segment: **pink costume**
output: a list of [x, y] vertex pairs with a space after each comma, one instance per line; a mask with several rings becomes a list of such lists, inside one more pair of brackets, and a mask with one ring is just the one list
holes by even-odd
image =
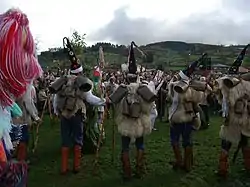
[[37, 78], [42, 74], [42, 70], [35, 56], [35, 43], [29, 28], [29, 21], [26, 15], [19, 10], [12, 9], [0, 15], [0, 106], [0, 153], [1, 157], [0, 162], [0, 177], [1, 185], [11, 187], [19, 186], [22, 187], [26, 186], [27, 178], [27, 164], [23, 162], [15, 162], [5, 159], [6, 155], [6, 147], [3, 136], [5, 131], [10, 129], [11, 124], [10, 123], [11, 119], [10, 110], [8, 110], [14, 106], [14, 101], [22, 96], [26, 92], [27, 88], [32, 82], [33, 80]]

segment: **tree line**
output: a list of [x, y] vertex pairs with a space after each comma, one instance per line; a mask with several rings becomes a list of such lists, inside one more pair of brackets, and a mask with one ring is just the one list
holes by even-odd
[[[213, 61], [217, 63], [230, 63], [237, 55], [239, 51], [241, 46], [232, 46], [226, 47], [222, 45], [213, 45], [201, 44], [197, 43], [193, 44], [183, 42], [175, 41], [164, 41], [166, 42], [161, 42], [140, 46], [140, 48], [147, 56], [142, 56], [140, 52], [135, 50], [136, 61], [140, 64], [172, 66], [179, 64], [187, 64], [201, 54], [205, 52], [209, 53], [212, 57]], [[109, 65], [121, 64], [127, 61], [127, 57], [129, 52], [128, 46], [109, 43], [107, 42], [99, 42], [91, 46], [87, 46], [85, 42], [86, 34], [81, 35], [78, 31], [74, 31], [70, 39], [72, 45], [78, 58], [86, 65], [92, 66], [98, 63], [98, 55], [99, 47], [102, 46], [104, 51], [105, 56], [105, 60], [109, 62]], [[46, 51], [44, 51], [38, 56], [40, 64], [44, 67], [62, 66], [68, 67], [68, 59], [67, 55], [62, 47], [56, 48], [51, 48]], [[248, 57], [246, 57], [247, 62], [250, 61]]]

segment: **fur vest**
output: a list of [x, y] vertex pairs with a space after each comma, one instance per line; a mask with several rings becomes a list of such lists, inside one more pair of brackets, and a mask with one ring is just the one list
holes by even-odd
[[[118, 126], [118, 132], [123, 136], [127, 136], [131, 138], [137, 138], [151, 133], [151, 124], [150, 115], [152, 104], [145, 101], [139, 96], [140, 98], [141, 112], [139, 118], [131, 118], [127, 116], [122, 114], [123, 106], [123, 102], [124, 98], [117, 104], [115, 106], [116, 115], [115, 119], [116, 123]], [[129, 83], [131, 84], [127, 85], [129, 92], [133, 93], [137, 93], [136, 92], [140, 84], [138, 83]]]
[[[182, 93], [177, 93], [174, 89], [174, 87], [180, 82], [178, 81], [174, 82], [170, 82], [169, 87], [169, 97], [171, 98], [172, 102], [169, 112], [169, 119], [171, 124], [176, 124], [194, 122], [195, 116], [196, 118], [197, 113], [199, 113], [199, 106], [198, 106], [201, 101], [202, 97], [204, 93], [197, 91], [190, 87], [189, 87]], [[199, 129], [200, 123], [200, 119], [197, 119], [197, 123], [194, 123], [195, 128]]]
[[229, 141], [234, 143], [238, 143], [239, 142], [241, 138], [241, 134], [246, 135], [244, 136], [250, 137], [250, 81], [238, 80], [239, 82], [238, 84], [231, 88], [229, 88], [225, 85], [223, 81], [227, 77], [222, 77], [224, 78], [217, 79], [217, 87], [215, 91], [217, 92], [217, 97], [222, 106], [224, 120], [224, 124], [221, 126], [220, 135], [221, 138]]

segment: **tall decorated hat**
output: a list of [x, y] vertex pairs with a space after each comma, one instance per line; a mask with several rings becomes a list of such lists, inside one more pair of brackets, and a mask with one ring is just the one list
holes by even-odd
[[65, 52], [68, 54], [69, 59], [71, 63], [70, 69], [70, 73], [75, 74], [81, 73], [83, 70], [83, 68], [81, 64], [80, 63], [79, 59], [77, 58], [72, 45], [71, 44], [68, 38], [66, 37], [64, 37], [63, 40], [63, 44]]
[[192, 63], [185, 69], [180, 71], [179, 74], [180, 78], [185, 81], [189, 81], [191, 77], [191, 76], [195, 70], [198, 65], [198, 61], [196, 61]]
[[135, 56], [134, 49], [134, 43], [132, 40], [130, 47], [128, 58], [128, 72], [127, 77], [137, 77], [137, 68]]
[[[242, 50], [236, 59], [228, 70], [228, 75], [230, 76], [226, 76], [223, 80], [224, 85], [229, 88], [233, 88], [235, 86], [239, 83], [240, 83], [240, 79], [238, 79], [238, 77], [239, 69], [243, 62], [243, 60], [246, 54], [247, 49], [249, 46], [249, 44], [242, 49]], [[249, 80], [249, 74], [245, 74], [240, 77], [245, 80]], [[235, 76], [236, 74], [236, 78]]]
[[238, 74], [240, 66], [242, 65], [244, 58], [246, 54], [247, 48], [248, 48], [250, 44], [249, 44], [245, 46], [237, 57], [236, 59], [228, 70], [228, 74], [235, 75], [233, 74]]
[[190, 80], [191, 77], [194, 72], [199, 65], [199, 64], [204, 63], [206, 58], [207, 58], [207, 54], [205, 52], [199, 59], [191, 63], [186, 69], [182, 70], [179, 72], [179, 76], [180, 76], [182, 80], [186, 81]]
[[211, 68], [212, 63], [211, 65], [212, 62], [211, 57], [209, 57], [207, 53], [204, 53], [200, 59], [199, 60], [198, 59], [199, 63], [198, 65], [199, 69], [204, 70], [211, 70], [212, 66]]

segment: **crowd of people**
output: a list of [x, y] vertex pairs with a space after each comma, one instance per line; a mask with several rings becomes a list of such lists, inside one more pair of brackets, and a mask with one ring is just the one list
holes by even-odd
[[[168, 94], [169, 90], [168, 86], [173, 76], [179, 72], [177, 71], [171, 71], [164, 72], [160, 78], [162, 81], [160, 86], [155, 77], [157, 70], [145, 70], [145, 72], [138, 72], [138, 80], [142, 83], [147, 84], [154, 89], [155, 93], [157, 89], [157, 98], [155, 102], [156, 111], [158, 112], [156, 114], [160, 122], [168, 122], [168, 109], [171, 104], [171, 100]], [[37, 108], [41, 111], [44, 104], [49, 94], [48, 89], [49, 85], [62, 75], [68, 75], [63, 71], [58, 74], [58, 72], [47, 71], [49, 72], [44, 72], [44, 75], [42, 77], [35, 81], [34, 86], [36, 89], [37, 97], [36, 95], [35, 101]], [[126, 79], [121, 71], [113, 70], [108, 72], [102, 71], [101, 87], [104, 93], [108, 96], [112, 94], [116, 89], [120, 85], [126, 83]], [[213, 114], [217, 114], [221, 113], [221, 105], [219, 104], [215, 94], [211, 93], [212, 94], [206, 94], [200, 105], [202, 109], [205, 116], [204, 120], [202, 124], [202, 128], [207, 128], [209, 125], [209, 115]], [[200, 75], [194, 75], [194, 80], [199, 80], [206, 83], [213, 89], [216, 85], [216, 79], [222, 76], [221, 75], [215, 74], [210, 74], [208, 78], [204, 76]], [[108, 103], [108, 107], [110, 110], [110, 106]], [[154, 126], [153, 130], [157, 130]], [[64, 71], [68, 73], [68, 70]]]

